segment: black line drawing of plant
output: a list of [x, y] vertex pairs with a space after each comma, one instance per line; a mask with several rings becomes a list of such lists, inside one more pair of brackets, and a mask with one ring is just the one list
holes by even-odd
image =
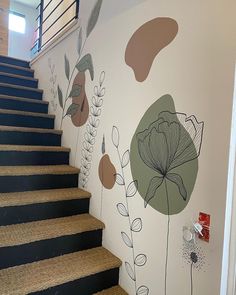
[[164, 111], [159, 114], [158, 119], [150, 124], [147, 129], [142, 131], [137, 134], [138, 149], [139, 155], [142, 160], [147, 166], [155, 171], [158, 174], [150, 180], [145, 199], [145, 208], [154, 197], [155, 197], [158, 190], [163, 184], [165, 188], [167, 212], [168, 219], [167, 224], [166, 249], [165, 272], [165, 287], [164, 294], [167, 295], [168, 256], [169, 252], [170, 213], [170, 208], [168, 188], [169, 182], [177, 186], [180, 195], [185, 202], [187, 198], [187, 192], [182, 178], [180, 174], [176, 173], [174, 169], [198, 158], [200, 153], [202, 142], [204, 123], [202, 122], [198, 122], [195, 116], [186, 117], [188, 116], [186, 114], [177, 112], [175, 114], [168, 111]]
[[194, 295], [194, 278], [193, 276], [194, 270], [199, 271], [201, 271], [203, 268], [206, 262], [206, 257], [201, 247], [195, 243], [188, 242], [184, 241], [183, 244], [183, 257], [185, 262], [190, 265], [190, 295]]
[[[82, 146], [82, 156], [81, 163], [80, 180], [80, 184], [84, 189], [88, 181], [90, 172], [92, 159], [92, 155], [94, 148], [95, 141], [97, 134], [97, 130], [100, 124], [100, 120], [99, 117], [101, 116], [102, 108], [104, 100], [103, 98], [105, 95], [105, 89], [104, 85], [105, 77], [105, 73], [106, 72], [102, 71], [99, 78], [99, 83], [94, 88], [94, 95], [91, 100], [91, 103], [89, 119], [86, 125], [86, 129], [84, 134], [84, 138]], [[77, 145], [78, 143], [78, 137], [77, 139]], [[76, 149], [77, 152], [77, 146]]]
[[48, 58], [48, 64], [50, 73], [50, 77], [49, 80], [51, 85], [50, 90], [51, 96], [52, 94], [52, 99], [50, 101], [53, 111], [55, 112], [57, 108], [57, 90], [57, 85], [56, 87], [57, 81], [57, 76], [55, 72], [55, 64], [53, 63], [52, 62], [51, 58]]
[[[88, 38], [90, 34], [93, 30], [97, 23], [99, 16], [103, 0], [97, 0], [97, 1], [91, 13], [87, 26], [86, 31], [86, 36], [83, 42], [83, 35], [82, 28], [79, 29], [78, 42], [77, 50], [78, 54], [78, 57], [71, 71], [70, 67], [70, 63], [68, 58], [66, 54], [64, 56], [64, 62], [65, 74], [68, 81], [67, 88], [64, 96], [60, 86], [58, 85], [57, 89], [58, 95], [59, 104], [62, 109], [62, 114], [61, 119], [60, 128], [62, 128], [63, 121], [67, 116], [71, 117], [76, 116], [77, 112], [81, 112], [83, 101], [80, 106], [79, 104], [73, 103], [73, 98], [79, 97], [81, 93], [82, 89], [82, 85], [77, 84], [73, 84], [71, 88], [72, 80], [76, 71], [83, 73], [88, 70], [89, 70], [90, 75], [92, 82], [94, 78], [94, 71], [93, 62], [91, 54], [87, 54], [82, 57], [84, 48]], [[72, 101], [67, 109], [67, 104], [70, 98]]]
[[144, 285], [138, 286], [137, 281], [137, 267], [143, 267], [147, 262], [147, 258], [146, 254], [141, 253], [137, 255], [135, 252], [134, 239], [134, 234], [140, 232], [143, 227], [143, 223], [142, 219], [138, 217], [133, 219], [130, 215], [129, 206], [130, 208], [129, 200], [135, 196], [137, 192], [138, 183], [137, 180], [133, 180], [127, 185], [125, 177], [125, 168], [129, 165], [130, 161], [130, 151], [126, 150], [122, 156], [121, 155], [119, 148], [120, 137], [118, 128], [115, 126], [113, 126], [112, 131], [112, 141], [117, 151], [118, 156], [120, 164], [121, 173], [116, 173], [116, 183], [124, 188], [125, 196], [125, 204], [121, 203], [117, 203], [117, 209], [120, 215], [128, 219], [129, 229], [129, 234], [123, 231], [121, 232], [121, 236], [124, 243], [128, 247], [132, 250], [132, 264], [126, 261], [125, 266], [128, 275], [133, 281], [136, 295], [149, 295], [149, 288]]

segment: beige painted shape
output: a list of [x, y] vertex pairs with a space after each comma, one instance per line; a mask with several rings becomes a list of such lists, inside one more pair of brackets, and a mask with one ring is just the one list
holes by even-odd
[[112, 189], [115, 183], [115, 178], [116, 170], [110, 159], [109, 155], [105, 154], [101, 159], [99, 165], [99, 170], [98, 168], [99, 176], [100, 180], [104, 187], [108, 189]]
[[0, 3], [0, 54], [3, 55], [8, 55], [8, 16], [9, 4], [9, 0], [1, 0]]
[[178, 26], [177, 22], [173, 19], [165, 17], [160, 17], [152, 20], [146, 23], [139, 28], [133, 35], [128, 43], [125, 54], [125, 58], [126, 64], [132, 68], [134, 72], [137, 81], [142, 82], [147, 78], [154, 60], [158, 53], [172, 41], [176, 37], [178, 30]]

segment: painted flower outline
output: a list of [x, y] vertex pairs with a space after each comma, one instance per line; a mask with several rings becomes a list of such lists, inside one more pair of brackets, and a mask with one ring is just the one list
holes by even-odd
[[187, 199], [187, 192], [182, 178], [179, 174], [172, 172], [172, 170], [188, 162], [198, 158], [201, 149], [204, 123], [202, 122], [198, 122], [194, 115], [187, 117], [186, 114], [178, 112], [174, 113], [167, 111], [162, 111], [159, 115], [157, 120], [150, 124], [148, 128], [137, 134], [138, 150], [142, 161], [150, 168], [157, 172], [158, 176], [153, 177], [150, 181], [145, 198], [145, 207], [154, 197], [159, 187], [163, 184], [164, 180], [168, 180], [176, 185], [184, 201]]

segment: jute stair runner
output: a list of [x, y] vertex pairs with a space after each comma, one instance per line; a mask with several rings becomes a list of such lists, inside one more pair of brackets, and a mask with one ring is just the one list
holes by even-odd
[[45, 133], [60, 134], [58, 135], [62, 134], [62, 131], [60, 130], [50, 129], [38, 128], [22, 127], [10, 126], [6, 126], [0, 125], [0, 131], [17, 132], [28, 132], [32, 133], [36, 132], [37, 133]]
[[60, 218], [37, 221], [27, 223], [17, 224], [5, 226], [0, 226], [0, 252], [2, 247], [6, 247], [20, 245], [42, 240], [57, 238], [57, 237], [76, 234], [89, 231], [101, 229], [105, 228], [104, 224], [100, 221], [88, 214], [82, 214], [78, 215]]
[[95, 294], [93, 295], [127, 295], [129, 294], [125, 292], [121, 287], [117, 286], [112, 288], [111, 288]]
[[20, 145], [0, 145], [0, 151], [17, 151], [26, 152], [39, 151], [56, 152], [70, 152], [70, 148], [63, 147], [59, 146], [38, 146]]
[[29, 102], [39, 104], [43, 104], [48, 105], [49, 103], [49, 102], [41, 100], [37, 100], [28, 98], [24, 98], [15, 96], [12, 96], [0, 94], [0, 99], [14, 100], [19, 101]]
[[29, 116], [38, 117], [51, 118], [55, 118], [55, 115], [46, 114], [42, 113], [29, 112], [14, 110], [4, 109], [0, 109], [0, 114], [7, 114], [20, 115]]
[[91, 194], [81, 189], [77, 188], [67, 188], [65, 189], [42, 190], [11, 193], [0, 193], [0, 208], [3, 207], [14, 206], [18, 206], [43, 203], [60, 201], [67, 200], [74, 200], [79, 199], [90, 198]]
[[121, 261], [107, 250], [102, 247], [99, 247], [88, 250], [68, 254], [54, 258], [43, 260], [29, 264], [4, 269], [0, 271], [1, 294], [8, 295], [22, 295], [41, 290], [44, 290], [57, 285], [72, 281], [104, 271], [111, 269], [116, 268], [121, 266]]

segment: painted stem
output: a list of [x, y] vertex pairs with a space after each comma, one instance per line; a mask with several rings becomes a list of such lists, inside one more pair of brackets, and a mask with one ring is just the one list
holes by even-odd
[[127, 189], [125, 179], [124, 170], [122, 166], [122, 161], [120, 153], [118, 148], [117, 146], [117, 150], [119, 158], [121, 169], [122, 176], [124, 180], [124, 184], [125, 194], [126, 203], [128, 214], [128, 218], [130, 231], [130, 235], [132, 244], [132, 250], [133, 264], [133, 268], [135, 276], [135, 282], [134, 280], [135, 288], [135, 295], [137, 291], [136, 268], [135, 261], [134, 244], [133, 233], [131, 229], [132, 224], [131, 221], [129, 209], [129, 204], [127, 196]]
[[166, 199], [167, 197], [167, 212], [168, 216], [167, 227], [166, 246], [166, 253], [165, 270], [165, 290], [164, 294], [167, 295], [167, 284], [168, 268], [168, 263], [169, 247], [169, 240], [170, 224], [170, 209], [169, 198], [167, 186], [167, 181], [165, 178]]
[[69, 98], [70, 98], [68, 93], [69, 91], [71, 82], [74, 75], [75, 69], [76, 71], [76, 66], [78, 63], [80, 59], [84, 48], [87, 40], [87, 38], [86, 38], [81, 49], [78, 59], [77, 59], [72, 71], [72, 72], [68, 81], [68, 84], [65, 97], [66, 97], [63, 107], [62, 114], [62, 116], [60, 125], [60, 129], [62, 128], [62, 124], [65, 117], [64, 115], [66, 104]]
[[193, 295], [193, 263], [192, 261], [190, 268], [190, 275], [191, 289], [191, 295]]

